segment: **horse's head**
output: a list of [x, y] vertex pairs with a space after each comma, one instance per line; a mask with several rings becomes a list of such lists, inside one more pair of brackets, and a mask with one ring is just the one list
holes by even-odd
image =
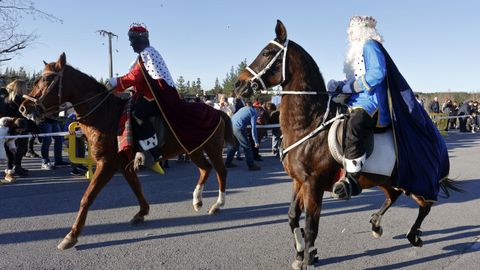
[[32, 117], [37, 120], [47, 116], [52, 115], [59, 111], [60, 106], [64, 100], [62, 97], [63, 79], [64, 72], [66, 65], [66, 57], [65, 53], [62, 53], [56, 62], [48, 63], [44, 62], [45, 66], [43, 71], [39, 78], [35, 82], [31, 91], [28, 95], [23, 96], [25, 100], [21, 104], [19, 110], [26, 117]]
[[235, 84], [235, 92], [237, 96], [249, 97], [261, 90], [266, 90], [271, 87], [281, 84], [289, 78], [288, 70], [286, 70], [287, 52], [288, 45], [287, 32], [285, 27], [281, 21], [277, 20], [276, 29], [275, 27], [276, 38], [264, 47], [255, 59], [245, 70], [240, 73], [237, 81]]

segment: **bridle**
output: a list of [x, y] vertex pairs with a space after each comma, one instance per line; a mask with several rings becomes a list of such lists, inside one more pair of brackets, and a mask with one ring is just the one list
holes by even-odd
[[[55, 75], [55, 77], [53, 81], [42, 94], [39, 98], [35, 98], [27, 95], [23, 95], [23, 98], [31, 101], [34, 103], [35, 107], [39, 107], [43, 112], [44, 114], [48, 114], [55, 106], [47, 107], [44, 105], [44, 101], [47, 96], [52, 90], [57, 83], [58, 83], [58, 90], [59, 104], [61, 104], [63, 83], [63, 75], [65, 67], [63, 67], [59, 72], [51, 71], [44, 71], [41, 76], [41, 77], [46, 78], [46, 77], [51, 75]], [[21, 107], [19, 112], [23, 113], [25, 111], [25, 107]], [[52, 114], [56, 112], [53, 112], [49, 114]]]
[[[264, 89], [267, 89], [262, 77], [272, 66], [277, 60], [283, 51], [282, 68], [282, 81], [278, 84], [282, 84], [286, 79], [285, 73], [286, 65], [286, 59], [289, 40], [286, 40], [284, 44], [281, 44], [274, 40], [270, 41], [270, 43], [275, 45], [281, 49], [275, 54], [275, 55], [261, 71], [257, 73], [249, 65], [245, 68], [253, 75], [248, 81], [255, 95], [258, 90], [259, 86], [256, 81], [259, 81]], [[280, 145], [280, 157], [282, 162], [283, 162], [285, 155], [291, 150], [306, 141], [317, 135], [322, 131], [326, 129], [329, 125], [335, 121], [344, 117], [346, 115], [337, 113], [337, 116], [327, 121], [327, 117], [324, 117], [320, 125], [314, 130], [305, 136], [288, 147], [284, 149]], [[328, 116], [330, 111], [330, 106], [332, 98], [333, 97], [326, 92], [308, 91], [280, 91], [281, 96], [282, 95], [328, 95], [327, 107], [324, 115]]]
[[252, 89], [255, 95], [258, 90], [259, 86], [256, 81], [259, 81], [261, 83], [262, 89], [267, 90], [267, 88], [262, 78], [262, 77], [272, 66], [277, 60], [283, 52], [282, 63], [282, 80], [279, 84], [283, 83], [285, 80], [285, 76], [286, 58], [289, 40], [287, 40], [282, 44], [274, 40], [268, 42], [275, 45], [281, 49], [275, 54], [275, 55], [261, 71], [257, 73], [249, 66], [246, 67], [246, 70], [250, 72], [253, 76], [249, 80]]
[[[43, 111], [42, 116], [54, 119], [56, 119], [59, 117], [54, 116], [57, 112], [65, 111], [74, 107], [85, 103], [101, 95], [106, 94], [104, 98], [95, 106], [88, 112], [82, 116], [77, 117], [77, 120], [83, 119], [87, 117], [103, 104], [115, 88], [105, 91], [101, 92], [93, 96], [74, 104], [67, 106], [61, 106], [65, 103], [62, 102], [63, 78], [63, 74], [66, 67], [62, 67], [62, 68], [59, 72], [51, 71], [44, 71], [41, 76], [45, 78], [46, 77], [52, 75], [56, 75], [53, 81], [42, 94], [39, 98], [35, 98], [27, 95], [23, 95], [22, 97], [34, 103], [34, 107], [38, 107]], [[55, 105], [50, 107], [45, 107], [44, 102], [45, 98], [49, 95], [53, 88], [58, 82], [58, 106]], [[23, 115], [26, 110], [25, 106], [20, 106], [19, 110]]]
[[[277, 60], [283, 52], [282, 61], [282, 81], [278, 84], [282, 84], [286, 79], [286, 65], [287, 51], [289, 43], [288, 39], [282, 44], [274, 40], [270, 40], [269, 44], [273, 44], [280, 48], [280, 49], [275, 55], [261, 71], [257, 73], [249, 66], [246, 67], [246, 70], [250, 72], [252, 76], [248, 81], [250, 84], [254, 95], [259, 89], [259, 84], [255, 81], [259, 81], [261, 83], [262, 89], [267, 90], [267, 88], [262, 78], [263, 75], [269, 71], [272, 66]], [[287, 94], [298, 95], [311, 95], [324, 94], [319, 92], [313, 91], [280, 91], [281, 95]]]

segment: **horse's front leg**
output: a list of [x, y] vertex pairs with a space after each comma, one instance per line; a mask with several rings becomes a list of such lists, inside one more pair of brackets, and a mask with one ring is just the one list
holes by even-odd
[[134, 193], [139, 203], [140, 209], [138, 213], [130, 220], [130, 224], [134, 225], [138, 225], [143, 224], [145, 216], [149, 214], [149, 204], [145, 198], [143, 193], [141, 184], [135, 171], [127, 168], [126, 166], [128, 162], [126, 159], [122, 164], [121, 170], [123, 175], [127, 181], [130, 187]]
[[70, 231], [56, 248], [63, 250], [68, 249], [72, 247], [78, 242], [78, 238], [84, 226], [89, 208], [95, 199], [98, 194], [115, 173], [117, 166], [101, 161], [97, 163], [97, 168], [90, 183], [81, 200], [80, 205], [79, 211], [76, 219]]
[[302, 187], [301, 182], [294, 180], [293, 183], [293, 191], [291, 203], [288, 212], [288, 221], [292, 232], [294, 236], [294, 245], [296, 252], [295, 260], [292, 264], [292, 269], [301, 269], [303, 263], [304, 255], [305, 244], [304, 235], [304, 230], [300, 226], [299, 222], [302, 211], [301, 204], [300, 206], [302, 193], [298, 193]]
[[305, 242], [304, 259], [302, 269], [308, 269], [306, 270], [314, 269], [314, 265], [316, 258], [317, 251], [314, 245], [314, 243], [318, 234], [319, 222], [320, 217], [323, 193], [324, 193], [323, 189], [316, 188], [314, 180], [310, 178], [303, 185], [302, 189], [306, 216], [305, 223]]

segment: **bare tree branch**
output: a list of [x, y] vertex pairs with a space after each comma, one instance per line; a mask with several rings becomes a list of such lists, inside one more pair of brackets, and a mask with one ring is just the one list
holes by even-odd
[[22, 50], [28, 47], [37, 37], [34, 33], [23, 33], [20, 29], [20, 25], [25, 16], [38, 17], [53, 22], [63, 23], [62, 20], [51, 14], [36, 8], [33, 1], [27, 0], [0, 0], [0, 62], [5, 62], [13, 59], [14, 55], [19, 53]]

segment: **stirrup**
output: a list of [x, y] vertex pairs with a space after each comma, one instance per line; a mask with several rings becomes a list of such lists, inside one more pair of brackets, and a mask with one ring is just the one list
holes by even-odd
[[160, 164], [159, 160], [158, 162], [156, 162], [149, 168], [156, 172], [163, 175], [164, 173], [165, 175], [165, 172], [161, 165]]
[[333, 185], [332, 192], [332, 196], [336, 199], [344, 200], [348, 200], [351, 198], [352, 194], [351, 187], [347, 177], [344, 177], [338, 181]]

